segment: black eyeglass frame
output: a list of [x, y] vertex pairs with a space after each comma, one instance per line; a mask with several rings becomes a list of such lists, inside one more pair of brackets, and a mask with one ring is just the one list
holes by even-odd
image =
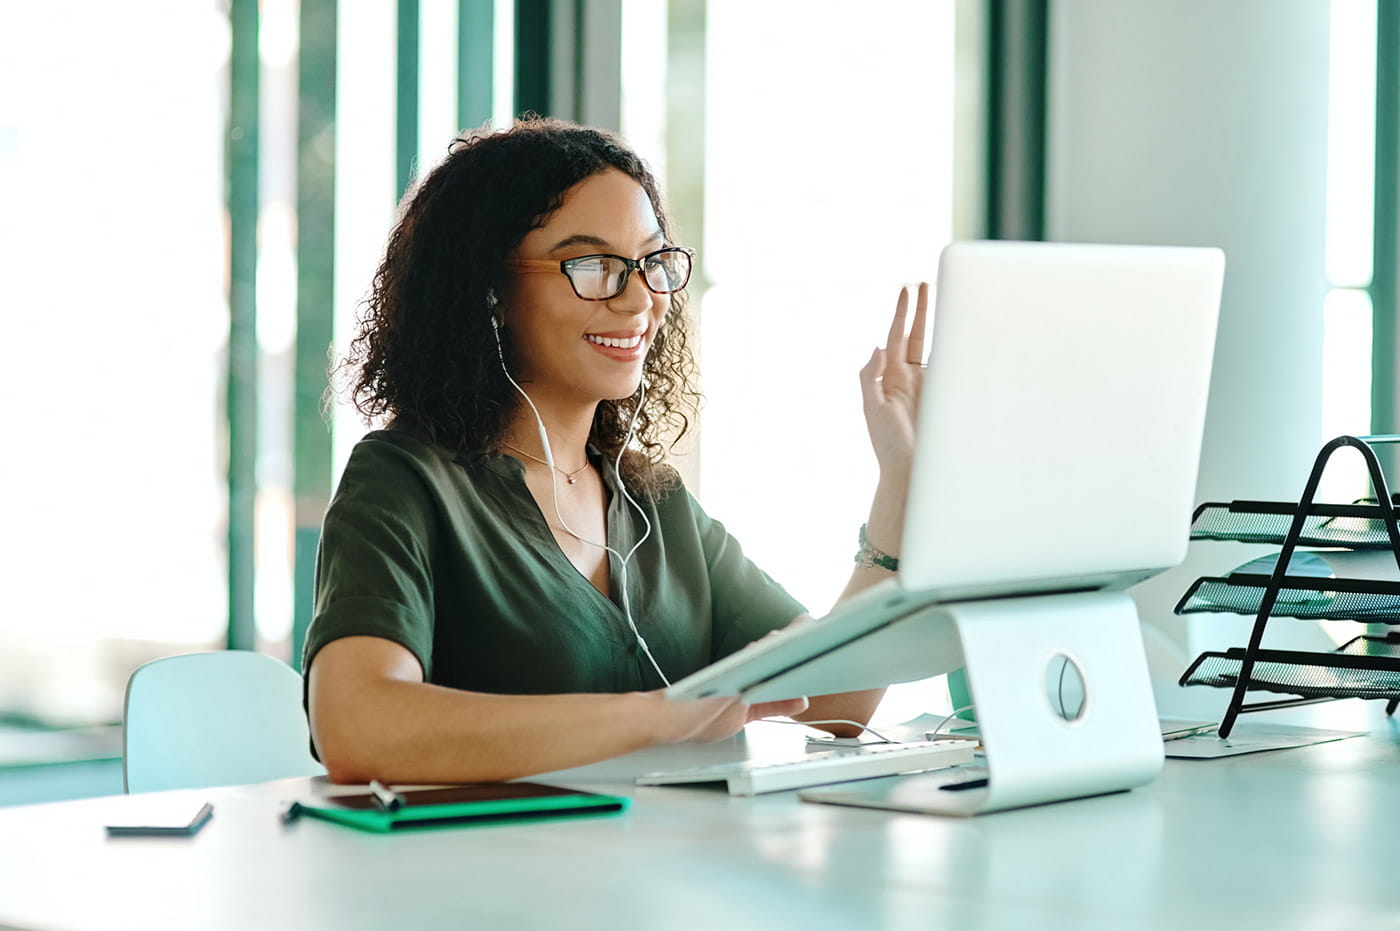
[[[513, 259], [508, 263], [515, 270], [527, 272], [560, 272], [568, 279], [575, 294], [579, 299], [587, 301], [602, 301], [611, 300], [624, 293], [633, 274], [641, 272], [639, 276], [644, 286], [653, 293], [660, 295], [677, 293], [686, 287], [693, 272], [693, 259], [696, 251], [690, 247], [667, 246], [647, 254], [638, 259], [631, 259], [613, 254], [593, 254], [574, 257], [556, 262], [552, 260], [522, 259]], [[614, 259], [623, 263], [627, 270], [620, 278], [619, 287], [614, 293], [599, 297], [587, 297], [580, 294], [572, 274], [573, 268], [583, 262], [598, 259]], [[686, 255], [688, 260], [685, 278], [677, 288], [663, 290], [653, 287], [643, 269], [644, 264], [658, 256], [667, 253], [680, 253]]]

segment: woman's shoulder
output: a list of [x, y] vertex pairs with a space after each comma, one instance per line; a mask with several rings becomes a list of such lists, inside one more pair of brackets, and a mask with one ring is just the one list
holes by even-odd
[[350, 463], [379, 464], [430, 472], [450, 470], [463, 464], [462, 460], [446, 448], [432, 443], [411, 430], [391, 427], [372, 431], [364, 435], [353, 447], [350, 456]]
[[408, 486], [418, 486], [439, 497], [447, 494], [460, 495], [464, 485], [470, 485], [476, 469], [449, 450], [433, 443], [408, 430], [389, 428], [372, 431], [363, 436], [352, 449], [340, 481], [341, 487], [354, 486], [376, 489], [376, 493], [403, 494]]
[[[640, 457], [630, 465], [624, 464], [625, 483], [629, 491], [649, 500], [658, 507], [667, 505], [674, 506], [688, 500], [690, 496], [681, 473], [668, 462], [645, 462], [638, 468], [635, 463], [642, 461]], [[611, 461], [604, 463], [604, 471], [611, 474], [615, 468]]]
[[699, 526], [707, 526], [712, 521], [697, 499], [690, 491], [681, 472], [668, 463], [657, 467], [659, 471], [657, 487], [653, 497], [654, 505], [658, 513], [664, 516], [680, 517]]

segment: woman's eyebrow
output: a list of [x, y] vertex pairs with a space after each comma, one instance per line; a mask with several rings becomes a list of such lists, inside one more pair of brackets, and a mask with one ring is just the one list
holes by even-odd
[[[551, 247], [547, 252], [552, 253], [568, 247], [578, 245], [586, 245], [604, 249], [613, 248], [612, 244], [602, 238], [589, 234], [580, 233], [568, 236]], [[662, 232], [658, 229], [643, 242], [647, 244], [665, 240]]]
[[548, 251], [552, 253], [574, 245], [588, 245], [606, 249], [611, 245], [601, 238], [588, 234], [575, 234], [565, 238], [551, 247]]

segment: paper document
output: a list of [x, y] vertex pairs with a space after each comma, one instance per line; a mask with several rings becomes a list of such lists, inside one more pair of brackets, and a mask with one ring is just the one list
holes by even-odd
[[1299, 747], [1362, 736], [1365, 732], [1331, 730], [1307, 727], [1237, 721], [1228, 738], [1220, 738], [1213, 730], [1177, 739], [1169, 739], [1165, 745], [1167, 758], [1175, 759], [1210, 759], [1266, 751]]

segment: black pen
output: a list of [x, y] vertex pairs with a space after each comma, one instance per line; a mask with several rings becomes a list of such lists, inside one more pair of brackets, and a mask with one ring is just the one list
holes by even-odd
[[1187, 726], [1180, 729], [1166, 732], [1162, 735], [1165, 742], [1199, 736], [1205, 736], [1215, 733], [1219, 727], [1217, 722], [1197, 725]]
[[388, 788], [377, 780], [371, 780], [369, 787], [372, 796], [380, 808], [387, 812], [396, 812], [404, 803], [403, 797]]

